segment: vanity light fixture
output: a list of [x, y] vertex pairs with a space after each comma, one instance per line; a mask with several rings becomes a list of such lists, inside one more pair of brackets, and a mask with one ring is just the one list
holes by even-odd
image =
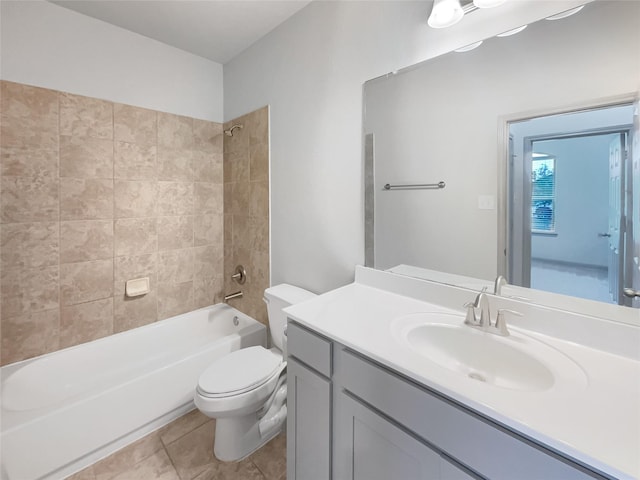
[[478, 8], [492, 8], [501, 5], [507, 1], [505, 0], [473, 0], [473, 4]]
[[428, 25], [434, 28], [445, 28], [453, 25], [457, 23], [462, 19], [464, 15], [469, 13], [478, 9], [492, 8], [501, 5], [508, 0], [434, 0], [432, 10], [428, 20]]
[[470, 51], [480, 46], [483, 42], [484, 41], [480, 41], [473, 43], [455, 50], [454, 51], [458, 53], [461, 53]]
[[433, 28], [445, 28], [453, 25], [461, 20], [464, 15], [464, 13], [459, 0], [434, 0], [432, 11], [428, 19], [428, 25]]
[[497, 35], [495, 36], [499, 37], [507, 37], [519, 33], [525, 29], [528, 25], [524, 25], [507, 31]]

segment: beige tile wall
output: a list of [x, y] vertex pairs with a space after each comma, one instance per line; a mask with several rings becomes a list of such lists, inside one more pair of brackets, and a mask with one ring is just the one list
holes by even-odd
[[[1, 364], [7, 364], [125, 330], [221, 301], [224, 291], [223, 142], [220, 124], [55, 91], [2, 81], [0, 109], [0, 308]], [[132, 299], [124, 297], [125, 280], [145, 276], [151, 279], [151, 293]], [[237, 229], [254, 217], [242, 212], [236, 204]], [[241, 208], [251, 209], [248, 195]], [[254, 262], [257, 254], [242, 251]], [[263, 131], [267, 125], [254, 121]]]
[[[266, 324], [268, 323], [266, 307], [262, 299], [264, 290], [270, 286], [269, 263], [269, 116], [268, 106], [255, 111], [226, 123], [225, 130], [236, 124], [243, 125], [243, 129], [235, 129], [232, 137], [224, 135], [224, 174], [225, 290], [228, 294], [242, 289], [244, 297], [228, 302], [233, 306]], [[243, 285], [235, 284], [231, 278], [237, 264], [242, 264], [247, 272], [247, 282]]]

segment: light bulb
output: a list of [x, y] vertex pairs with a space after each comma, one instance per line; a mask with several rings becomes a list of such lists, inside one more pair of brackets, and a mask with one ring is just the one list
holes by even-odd
[[428, 20], [428, 25], [434, 28], [444, 28], [453, 25], [462, 19], [464, 13], [459, 0], [435, 0], [434, 3], [433, 8]]

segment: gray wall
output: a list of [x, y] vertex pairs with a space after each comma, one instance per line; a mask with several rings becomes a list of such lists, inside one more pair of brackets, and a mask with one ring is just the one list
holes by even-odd
[[223, 65], [214, 62], [124, 29], [42, 0], [22, 1], [4, 1], [0, 2], [1, 69], [0, 77], [5, 80], [166, 112], [217, 122], [223, 121]]
[[287, 281], [318, 292], [337, 287], [352, 280], [354, 265], [364, 262], [362, 138], [362, 85], [366, 80], [438, 55], [456, 48], [585, 2], [581, 1], [527, 1], [508, 2], [499, 8], [478, 11], [450, 29], [436, 30], [427, 27], [426, 22], [432, 1], [313, 2], [271, 33], [224, 66], [225, 116], [227, 120], [266, 104], [270, 104], [271, 155], [272, 283]]
[[609, 144], [615, 135], [601, 135], [597, 136], [535, 142], [536, 150], [556, 157], [556, 235], [534, 234], [532, 238], [532, 258], [607, 267], [608, 239], [598, 237], [598, 233], [608, 231], [608, 194]]

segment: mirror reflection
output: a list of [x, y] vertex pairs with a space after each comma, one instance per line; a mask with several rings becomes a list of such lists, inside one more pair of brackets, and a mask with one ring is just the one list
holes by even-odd
[[508, 225], [511, 233], [508, 254], [509, 278], [513, 284], [622, 305], [631, 305], [632, 299], [624, 295], [623, 286], [634, 284], [639, 269], [623, 268], [634, 264], [634, 251], [640, 239], [633, 227], [633, 198], [640, 194], [633, 195], [633, 171], [629, 144], [633, 134], [633, 103], [561, 115], [546, 116], [509, 124], [509, 191], [520, 193], [508, 197]]
[[[442, 282], [488, 286], [498, 274], [506, 275], [510, 284], [578, 296], [605, 303], [640, 307], [640, 301], [624, 294], [640, 289], [640, 164], [637, 92], [640, 81], [640, 4], [634, 1], [592, 2], [576, 14], [558, 21], [541, 20], [513, 36], [486, 39], [478, 48], [462, 53], [454, 52], [365, 83], [364, 120], [366, 245], [367, 265], [385, 269], [402, 265], [416, 275], [442, 278]], [[422, 188], [384, 189], [385, 185], [397, 186], [433, 184], [444, 182], [445, 188]]]

